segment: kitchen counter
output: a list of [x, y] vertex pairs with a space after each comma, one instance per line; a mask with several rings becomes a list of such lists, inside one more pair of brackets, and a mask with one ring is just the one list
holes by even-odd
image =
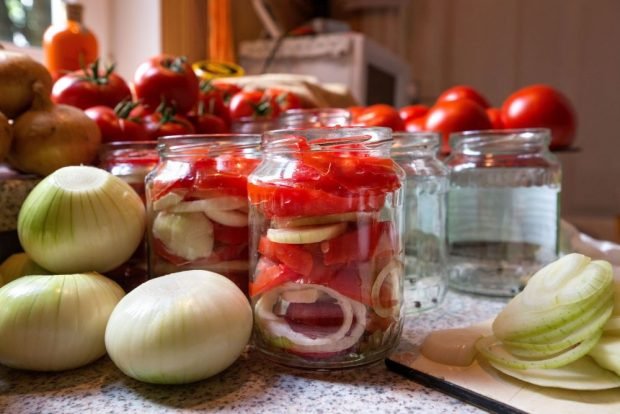
[[[280, 367], [269, 363], [258, 351], [249, 348], [235, 364], [219, 375], [194, 384], [178, 386], [164, 386], [144, 384], [123, 375], [107, 357], [81, 369], [60, 373], [31, 373], [0, 367], [0, 413], [164, 413], [181, 411], [338, 413], [373, 412], [399, 413], [404, 412], [452, 413], [479, 413], [479, 409], [418, 384], [386, 369], [383, 362], [355, 369], [331, 372], [311, 372]], [[504, 300], [470, 296], [449, 292], [443, 306], [423, 314], [411, 315], [406, 318], [404, 332], [397, 352], [415, 352], [419, 343], [430, 330], [448, 327], [464, 326], [493, 317], [504, 305]]]

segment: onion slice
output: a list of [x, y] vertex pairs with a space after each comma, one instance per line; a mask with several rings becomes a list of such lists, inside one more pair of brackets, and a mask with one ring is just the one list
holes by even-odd
[[403, 275], [403, 265], [397, 260], [392, 260], [380, 271], [371, 289], [371, 300], [374, 312], [382, 318], [389, 318], [399, 314], [401, 304], [398, 300], [399, 294], [392, 294], [391, 302], [395, 302], [389, 307], [383, 307], [380, 300], [380, 294], [381, 288], [388, 279], [391, 286], [391, 292], [397, 292], [400, 288]]
[[596, 345], [602, 334], [602, 329], [595, 333], [595, 334], [583, 341], [578, 345], [558, 355], [549, 358], [538, 360], [534, 360], [522, 359], [513, 355], [505, 348], [500, 340], [492, 335], [484, 337], [477, 341], [476, 345], [476, 349], [488, 360], [509, 368], [518, 369], [539, 369], [558, 368], [573, 362], [587, 354]]
[[[291, 343], [294, 350], [300, 352], [337, 352], [350, 348], [358, 342], [365, 329], [366, 317], [366, 307], [361, 303], [346, 297], [333, 289], [320, 285], [287, 282], [263, 295], [257, 302], [255, 308], [256, 318], [262, 331], [270, 337], [283, 338]], [[286, 292], [306, 290], [312, 288], [336, 300], [343, 313], [343, 322], [337, 331], [328, 335], [316, 339], [294, 331], [284, 318], [274, 314], [273, 309], [280, 296]]]

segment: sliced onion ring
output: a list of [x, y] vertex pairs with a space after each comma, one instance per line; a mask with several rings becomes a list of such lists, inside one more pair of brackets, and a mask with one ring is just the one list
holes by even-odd
[[[366, 308], [362, 303], [352, 300], [332, 289], [321, 285], [309, 284], [300, 284], [288, 282], [263, 295], [255, 305], [256, 319], [268, 336], [285, 338], [293, 344], [296, 351], [301, 352], [338, 352], [349, 348], [358, 342], [365, 329], [366, 317]], [[304, 290], [310, 288], [316, 289], [336, 300], [343, 313], [343, 322], [337, 331], [328, 335], [318, 338], [312, 338], [294, 331], [283, 317], [279, 317], [273, 313], [273, 308], [281, 294], [286, 291]]]
[[398, 315], [401, 303], [398, 299], [398, 294], [394, 298], [396, 303], [392, 306], [388, 308], [383, 307], [380, 301], [380, 289], [389, 276], [392, 287], [392, 292], [394, 292], [394, 288], [399, 289], [403, 274], [403, 268], [402, 263], [395, 259], [387, 264], [379, 273], [371, 289], [371, 303], [376, 314], [383, 318], [389, 318], [393, 316]]

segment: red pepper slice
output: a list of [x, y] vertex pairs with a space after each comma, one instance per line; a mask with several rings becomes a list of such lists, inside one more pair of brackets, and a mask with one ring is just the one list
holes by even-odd
[[276, 243], [272, 242], [267, 238], [263, 236], [259, 241], [258, 252], [272, 260], [280, 262], [286, 266], [294, 272], [304, 276], [308, 276], [311, 274], [314, 262], [313, 259], [312, 254], [302, 248], [301, 246], [289, 244]]
[[284, 283], [298, 279], [299, 275], [281, 264], [275, 264], [269, 260], [262, 257], [256, 269], [256, 275], [253, 282], [250, 283], [249, 288], [250, 297], [254, 297], [260, 294], [268, 291]]

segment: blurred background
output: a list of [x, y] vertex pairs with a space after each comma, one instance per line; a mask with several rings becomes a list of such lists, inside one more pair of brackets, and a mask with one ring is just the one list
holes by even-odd
[[[380, 102], [402, 105], [410, 103], [432, 104], [441, 92], [451, 86], [461, 84], [471, 85], [485, 95], [493, 106], [499, 106], [509, 94], [523, 86], [535, 83], [546, 83], [564, 92], [574, 104], [578, 114], [577, 150], [558, 154], [564, 168], [562, 216], [597, 238], [619, 240], [620, 194], [620, 163], [616, 158], [620, 146], [616, 121], [620, 116], [620, 24], [620, 0], [310, 0], [231, 0], [231, 41], [236, 60], [250, 73], [292, 71], [299, 73], [310, 71], [322, 81], [344, 83], [360, 104]], [[207, 0], [82, 0], [85, 24], [97, 34], [102, 57], [116, 63], [118, 72], [130, 80], [138, 64], [153, 55], [163, 52], [187, 56], [192, 62], [208, 58], [210, 19]], [[0, 40], [6, 48], [24, 48], [40, 60], [41, 34], [62, 11], [61, 0], [0, 0]], [[294, 43], [304, 34], [320, 35]]]

